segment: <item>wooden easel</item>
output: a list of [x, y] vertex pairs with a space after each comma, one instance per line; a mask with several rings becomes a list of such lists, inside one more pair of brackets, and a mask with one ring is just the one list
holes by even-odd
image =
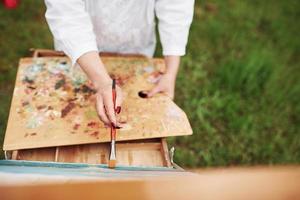
[[[55, 162], [78, 163], [101, 164], [107, 164], [109, 153], [109, 143], [105, 142], [103, 143], [81, 144], [59, 146], [55, 146], [39, 148], [32, 148], [9, 150], [6, 154], [8, 159], [19, 160]], [[167, 142], [165, 137], [157, 138], [124, 141], [119, 141], [117, 144], [117, 155], [118, 165], [129, 166], [166, 167], [172, 167], [172, 163], [170, 157]], [[65, 53], [44, 49], [30, 49], [33, 53], [33, 58], [46, 57], [64, 57]], [[116, 57], [120, 56], [119, 54], [103, 53], [101, 57], [110, 56], [108, 57], [116, 56]], [[122, 57], [142, 57], [138, 55], [122, 55]]]
[[[80, 163], [97, 164], [107, 164], [108, 162], [110, 143], [102, 143], [100, 144], [89, 144], [75, 145], [56, 147], [52, 147], [29, 149], [16, 150], [12, 151], [10, 159], [17, 160], [37, 161], [52, 162]], [[117, 156], [119, 165], [128, 166], [140, 166], [163, 167], [173, 167], [170, 160], [169, 153], [167, 143], [165, 138], [158, 138], [156, 139], [149, 139], [136, 141], [122, 142], [117, 142]]]

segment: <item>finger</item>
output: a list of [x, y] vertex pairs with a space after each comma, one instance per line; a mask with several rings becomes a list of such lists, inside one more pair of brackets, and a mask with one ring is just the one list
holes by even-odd
[[157, 93], [161, 92], [161, 89], [157, 86], [153, 88], [147, 95], [147, 97], [152, 97]]
[[98, 98], [97, 96], [96, 106], [97, 112], [101, 121], [103, 121], [106, 125], [110, 124], [110, 122], [106, 115], [103, 103], [103, 100], [101, 96], [99, 96]]
[[113, 126], [117, 126], [117, 123], [115, 113], [114, 107], [111, 97], [108, 95], [104, 97], [104, 106], [106, 111], [106, 115], [108, 118], [111, 124], [112, 122]]

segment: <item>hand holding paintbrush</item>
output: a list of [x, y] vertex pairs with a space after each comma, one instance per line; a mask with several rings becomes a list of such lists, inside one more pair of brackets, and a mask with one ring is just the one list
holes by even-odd
[[[110, 169], [111, 168], [114, 168], [116, 165], [116, 144], [115, 146], [116, 138], [116, 129], [119, 128], [119, 127], [112, 123], [111, 124], [111, 148], [108, 165]], [[115, 114], [119, 114], [121, 110], [120, 111], [120, 107], [117, 107], [116, 109], [116, 100], [117, 96], [116, 89], [116, 83], [115, 79], [113, 79], [112, 86], [112, 96], [113, 106]]]

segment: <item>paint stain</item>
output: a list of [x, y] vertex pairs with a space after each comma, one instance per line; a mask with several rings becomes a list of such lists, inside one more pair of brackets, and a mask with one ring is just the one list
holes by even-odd
[[26, 76], [23, 80], [23, 82], [30, 84], [34, 84], [34, 80], [31, 80], [27, 77]]
[[66, 117], [71, 110], [75, 108], [76, 104], [72, 102], [69, 102], [67, 106], [66, 107], [62, 109], [61, 114], [61, 118], [62, 118]]
[[89, 86], [85, 84], [80, 87], [77, 87], [73, 89], [74, 94], [75, 93], [79, 93], [82, 92], [80, 93], [91, 94], [95, 94], [96, 92], [96, 90]]
[[81, 90], [83, 93], [92, 93], [92, 94], [96, 93], [96, 90], [95, 90], [90, 87], [86, 85], [82, 85]]
[[100, 134], [99, 133], [98, 131], [94, 131], [94, 132], [89, 133], [90, 136], [96, 137]]
[[47, 108], [49, 109], [45, 112], [45, 116], [48, 117], [52, 120], [54, 120], [56, 118], [61, 117], [61, 112], [51, 109]]
[[80, 126], [81, 125], [76, 123], [73, 127], [73, 130], [78, 130]]
[[65, 79], [66, 78], [61, 78], [63, 79], [58, 80], [55, 85], [55, 90], [56, 90], [64, 86], [66, 82]]
[[90, 122], [87, 124], [88, 127], [93, 129], [98, 128], [100, 128], [100, 124], [96, 122], [92, 122], [94, 121]]
[[32, 86], [27, 86], [28, 89], [35, 90], [37, 88]]
[[27, 122], [26, 125], [26, 127], [30, 129], [36, 128], [41, 125], [42, 125], [44, 120], [44, 116], [42, 115], [37, 114], [39, 113], [33, 112], [35, 113], [31, 113], [30, 117]]
[[22, 104], [23, 107], [27, 106], [28, 104], [29, 106], [29, 102], [27, 101], [23, 101]]
[[38, 134], [35, 132], [31, 133], [26, 133], [25, 132], [24, 137], [32, 136], [36, 136]]
[[36, 109], [41, 110], [47, 108], [47, 106], [45, 105], [40, 105], [36, 107], [38, 108]]

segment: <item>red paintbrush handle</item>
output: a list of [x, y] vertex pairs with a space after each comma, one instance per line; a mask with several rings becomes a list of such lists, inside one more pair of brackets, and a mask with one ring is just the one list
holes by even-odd
[[112, 88], [112, 97], [114, 109], [115, 113], [116, 111], [116, 100], [117, 96], [116, 91], [116, 83], [115, 79], [113, 79]]
[[111, 140], [115, 140], [116, 138], [116, 130], [112, 125], [111, 130]]
[[[116, 89], [116, 83], [115, 79], [113, 79], [112, 88], [112, 96], [114, 111], [116, 114], [116, 96], [117, 98]], [[116, 136], [116, 132], [115, 125], [112, 124], [111, 129], [111, 139], [114, 140], [115, 140]]]
[[116, 90], [114, 89], [113, 88], [112, 93], [113, 101], [114, 111], [116, 111]]

